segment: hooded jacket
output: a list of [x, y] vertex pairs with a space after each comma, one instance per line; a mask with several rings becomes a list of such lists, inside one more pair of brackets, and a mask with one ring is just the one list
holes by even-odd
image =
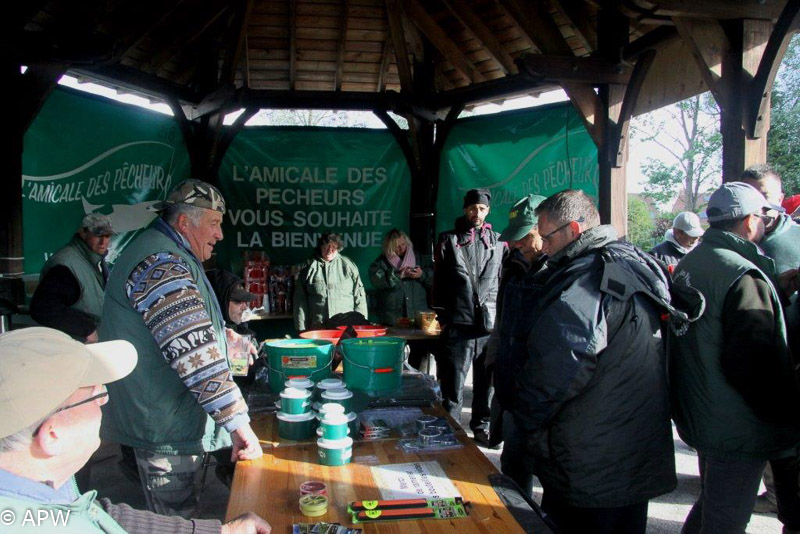
[[667, 313], [677, 321], [693, 320], [702, 313], [702, 300], [695, 291], [691, 314], [683, 312], [671, 305], [671, 283], [667, 271], [651, 257], [630, 244], [616, 241], [616, 231], [607, 225], [589, 229], [547, 261], [548, 277], [528, 316], [533, 318], [524, 353], [514, 357], [517, 399], [512, 410], [518, 425], [528, 436], [529, 451], [535, 459], [535, 471], [546, 491], [552, 491], [573, 507], [618, 507], [640, 503], [673, 490], [676, 486], [673, 445], [664, 353], [661, 341], [661, 313]]
[[648, 252], [650, 254], [668, 265], [675, 265], [690, 251], [687, 249], [678, 243], [674, 235], [673, 229], [669, 229], [665, 234], [665, 240]]
[[229, 314], [229, 304], [231, 300], [231, 293], [243, 280], [231, 272], [220, 269], [212, 269], [205, 272], [220, 305], [225, 326], [232, 329], [237, 333], [241, 335], [253, 335], [256, 333], [248, 327], [248, 322], [234, 323]]

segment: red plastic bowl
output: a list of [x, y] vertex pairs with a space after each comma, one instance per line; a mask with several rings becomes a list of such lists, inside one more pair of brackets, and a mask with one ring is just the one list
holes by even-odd
[[[358, 338], [373, 337], [385, 336], [387, 332], [387, 327], [379, 325], [354, 325], [353, 327], [355, 330]], [[340, 326], [336, 328], [340, 331], [343, 331], [347, 329], [347, 326]]]
[[318, 339], [330, 341], [336, 345], [344, 332], [341, 330], [311, 330], [299, 334], [300, 338], [309, 339]]

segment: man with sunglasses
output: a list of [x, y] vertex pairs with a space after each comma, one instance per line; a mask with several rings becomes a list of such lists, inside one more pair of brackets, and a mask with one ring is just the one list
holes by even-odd
[[200, 478], [205, 454], [232, 446], [232, 461], [254, 459], [262, 455], [260, 443], [251, 428], [247, 405], [232, 377], [227, 359], [227, 336], [239, 336], [225, 329], [224, 316], [201, 263], [211, 258], [215, 244], [223, 238], [221, 225], [225, 211], [225, 200], [216, 188], [200, 180], [190, 179], [179, 183], [164, 201], [153, 207], [160, 215], [149, 228], [128, 245], [116, 262], [107, 285], [100, 334], [100, 340], [124, 339], [133, 343], [139, 353], [139, 364], [129, 376], [110, 386], [111, 397], [104, 411], [105, 418], [101, 433], [103, 439], [133, 447], [144, 493], [150, 510], [161, 514], [193, 517], [199, 505]]
[[[800, 440], [797, 411], [800, 401], [793, 361], [788, 348], [782, 301], [796, 290], [796, 268], [776, 277], [773, 260], [763, 254], [759, 246], [773, 217], [769, 214], [783, 209], [766, 200], [759, 191], [747, 183], [733, 182], [724, 184], [711, 195], [706, 211], [710, 227], [701, 243], [678, 264], [673, 277], [676, 284], [691, 284], [705, 296], [705, 314], [680, 337], [670, 336], [670, 380], [676, 426], [683, 441], [697, 450], [701, 482], [701, 494], [687, 517], [684, 532], [744, 532], [753, 510], [762, 473], [768, 460], [781, 460], [796, 456]], [[782, 481], [776, 480], [780, 496]], [[797, 488], [797, 478], [789, 484]]]
[[666, 374], [660, 340], [662, 313], [687, 318], [672, 307], [667, 269], [643, 251], [618, 240], [615, 229], [602, 224], [593, 201], [580, 190], [564, 190], [544, 200], [535, 209], [543, 250], [547, 257], [547, 276], [529, 311], [529, 325], [524, 343], [525, 358], [518, 358], [512, 391], [516, 399], [512, 409], [515, 424], [527, 437], [527, 453], [532, 456], [531, 465], [543, 488], [542, 508], [564, 533], [645, 533], [649, 500], [675, 489], [676, 482]]
[[125, 341], [113, 341], [84, 345], [61, 332], [49, 328], [35, 327], [0, 334], [0, 531], [5, 533], [28, 532], [60, 532], [76, 534], [138, 532], [204, 533], [223, 532], [270, 533], [270, 525], [252, 513], [240, 517], [223, 526], [216, 520], [188, 520], [135, 510], [125, 505], [114, 505], [106, 499], [96, 500], [96, 490], [80, 494], [72, 477], [86, 462], [100, 444], [101, 406], [109, 400], [105, 384], [122, 379], [133, 370], [137, 362], [137, 354], [133, 345]]

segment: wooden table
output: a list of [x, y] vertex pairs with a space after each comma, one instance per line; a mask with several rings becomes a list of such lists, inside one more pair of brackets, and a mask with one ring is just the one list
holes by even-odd
[[[328, 467], [317, 464], [317, 446], [313, 444], [268, 448], [260, 459], [237, 464], [226, 515], [226, 521], [250, 510], [267, 519], [276, 534], [287, 534], [294, 523], [336, 522], [346, 525], [351, 525], [346, 509], [349, 502], [371, 499], [380, 499], [380, 493], [372, 478], [370, 466], [421, 461], [437, 461], [465, 499], [473, 504], [469, 518], [449, 520], [402, 521], [362, 524], [365, 533], [429, 533], [476, 532], [496, 534], [501, 533], [522, 532], [522, 529], [501, 501], [488, 481], [488, 475], [497, 471], [465, 434], [458, 436], [464, 447], [454, 450], [423, 454], [405, 454], [396, 448], [396, 440], [356, 442], [353, 448], [353, 463], [339, 467]], [[299, 485], [308, 480], [321, 480], [327, 484], [330, 504], [326, 515], [315, 518], [304, 517], [298, 509]]]

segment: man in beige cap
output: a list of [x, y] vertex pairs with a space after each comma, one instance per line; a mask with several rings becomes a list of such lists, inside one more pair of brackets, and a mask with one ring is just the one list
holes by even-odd
[[702, 228], [700, 218], [693, 212], [685, 211], [680, 213], [674, 218], [672, 227], [666, 232], [664, 241], [649, 251], [649, 253], [669, 266], [673, 267], [691, 250], [695, 247], [704, 233], [704, 229]]
[[96, 500], [96, 491], [79, 494], [72, 478], [100, 444], [98, 433], [101, 422], [101, 407], [109, 397], [104, 384], [118, 380], [130, 373], [137, 363], [137, 354], [132, 344], [120, 340], [84, 345], [53, 329], [34, 327], [0, 335], [0, 528], [3, 532], [54, 531], [69, 533], [115, 532], [136, 531], [146, 527], [153, 532], [244, 532], [269, 533], [269, 525], [253, 514], [246, 514], [224, 526], [214, 520], [194, 521], [166, 517], [113, 504], [106, 499]]
[[136, 346], [140, 362], [128, 377], [110, 386], [111, 398], [104, 410], [105, 418], [100, 434], [104, 439], [134, 448], [139, 473], [149, 509], [154, 512], [188, 518], [195, 515], [199, 500], [199, 479], [205, 454], [232, 446], [232, 461], [261, 457], [261, 447], [249, 424], [248, 408], [239, 389], [232, 378], [228, 362], [224, 316], [201, 264], [211, 256], [215, 244], [223, 238], [221, 225], [225, 209], [224, 199], [216, 188], [199, 180], [189, 179], [178, 184], [165, 200], [154, 207], [161, 214], [149, 228], [128, 245], [116, 262], [108, 282], [99, 339], [126, 339]]
[[32, 318], [42, 325], [60, 330], [83, 342], [97, 342], [97, 328], [100, 322], [105, 287], [108, 276], [108, 269], [105, 260], [113, 232], [110, 216], [94, 213], [84, 215], [81, 225], [68, 244], [51, 256], [45, 264], [40, 274], [40, 280], [31, 302], [30, 310]]

